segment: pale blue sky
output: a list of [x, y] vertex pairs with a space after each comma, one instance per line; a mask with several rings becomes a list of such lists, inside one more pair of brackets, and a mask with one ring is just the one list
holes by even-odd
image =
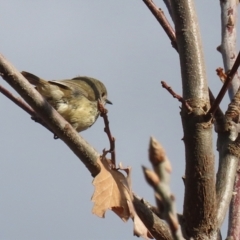
[[[0, 52], [20, 70], [25, 70], [47, 79], [58, 79], [71, 78], [81, 74], [97, 78], [107, 86], [109, 98], [114, 104], [108, 107], [111, 130], [116, 139], [117, 161], [132, 167], [132, 182], [134, 192], [154, 203], [153, 190], [146, 184], [142, 174], [141, 165], [150, 166], [148, 162], [148, 148], [149, 138], [152, 134], [162, 143], [172, 164], [173, 171], [171, 182], [172, 190], [176, 197], [178, 212], [182, 211], [184, 189], [181, 178], [184, 173], [184, 147], [181, 139], [183, 135], [179, 109], [180, 103], [161, 87], [160, 81], [165, 80], [177, 93], [182, 94], [178, 55], [172, 47], [168, 38], [143, 2], [139, 0], [103, 1], [92, 0], [52, 1], [9, 0], [1, 2], [0, 15]], [[53, 140], [52, 134], [31, 120], [28, 115], [0, 94], [1, 121], [0, 128], [0, 155], [1, 159], [0, 176], [0, 239], [9, 240], [28, 240], [103, 239], [116, 240], [134, 239], [132, 221], [124, 223], [113, 213], [107, 212], [105, 220], [91, 214], [92, 205], [91, 198], [93, 192], [92, 179], [85, 167], [61, 140]], [[197, 5], [206, 61], [208, 81], [215, 95], [222, 86], [215, 73], [217, 67], [223, 66], [220, 54], [215, 49], [220, 43], [220, 10], [219, 1], [197, 0]], [[100, 152], [104, 148], [108, 148], [109, 144], [103, 129], [103, 120], [99, 118], [93, 127], [81, 134]], [[162, 1], [156, 1], [159, 7], [165, 9]], [[229, 98], [225, 97], [223, 105], [224, 111]], [[7, 85], [1, 78], [0, 84]]]

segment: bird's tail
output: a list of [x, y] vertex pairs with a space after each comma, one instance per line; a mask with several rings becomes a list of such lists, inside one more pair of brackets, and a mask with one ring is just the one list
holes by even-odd
[[45, 84], [48, 82], [44, 80], [31, 73], [24, 71], [22, 71], [21, 74], [32, 84], [36, 86], [40, 85]]

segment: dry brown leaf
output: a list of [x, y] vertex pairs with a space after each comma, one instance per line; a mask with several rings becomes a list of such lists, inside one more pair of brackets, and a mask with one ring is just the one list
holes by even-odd
[[129, 208], [128, 207], [127, 200], [131, 201], [131, 197], [129, 192], [129, 188], [125, 187], [128, 185], [127, 179], [120, 171], [116, 169], [112, 169], [112, 163], [104, 157], [100, 157], [102, 158], [98, 160], [98, 164], [102, 167], [100, 173], [95, 177], [93, 181], [93, 185], [95, 186], [95, 190], [91, 200], [95, 203], [92, 210], [92, 213], [100, 217], [105, 217], [105, 213], [107, 209], [114, 211], [123, 221], [127, 221], [130, 216]]

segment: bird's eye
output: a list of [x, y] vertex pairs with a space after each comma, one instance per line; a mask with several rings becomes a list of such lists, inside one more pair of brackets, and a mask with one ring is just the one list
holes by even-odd
[[102, 92], [102, 97], [106, 96], [105, 95], [105, 91], [103, 94]]

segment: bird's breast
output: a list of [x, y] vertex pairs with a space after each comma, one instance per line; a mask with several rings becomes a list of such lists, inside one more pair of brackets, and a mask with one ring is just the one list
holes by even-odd
[[83, 97], [80, 101], [77, 101], [61, 102], [57, 104], [56, 109], [78, 132], [82, 131], [90, 127], [96, 120], [99, 114], [97, 106], [97, 102], [92, 102]]

